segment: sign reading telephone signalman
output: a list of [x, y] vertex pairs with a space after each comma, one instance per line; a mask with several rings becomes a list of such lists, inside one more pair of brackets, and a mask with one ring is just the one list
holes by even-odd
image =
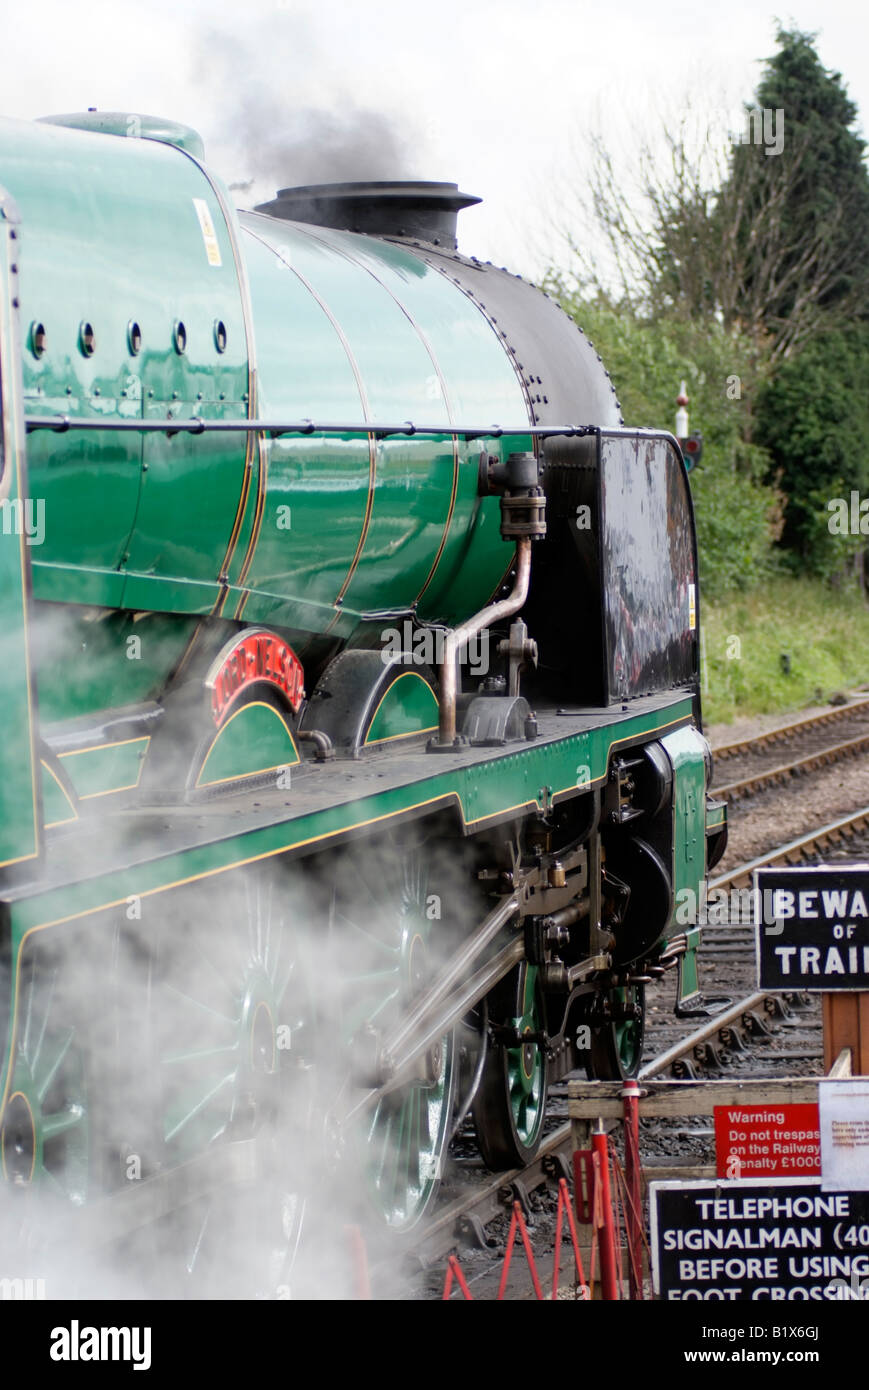
[[755, 918], [759, 987], [774, 990], [856, 991], [869, 990], [869, 863], [859, 865], [768, 868], [755, 870]]

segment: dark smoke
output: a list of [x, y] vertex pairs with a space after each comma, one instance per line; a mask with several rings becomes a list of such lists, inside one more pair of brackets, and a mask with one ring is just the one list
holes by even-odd
[[249, 108], [238, 139], [245, 171], [254, 178], [272, 182], [276, 188], [301, 184], [351, 180], [401, 179], [410, 176], [410, 154], [388, 117], [374, 111], [351, 108], [338, 112], [307, 108], [300, 110], [263, 106], [261, 100], [254, 109]]
[[[359, 180], [383, 180], [427, 177], [425, 145], [411, 121], [403, 114], [400, 125], [384, 112], [356, 105], [337, 78], [330, 84], [326, 70], [328, 60], [311, 51], [303, 58], [296, 52], [281, 62], [282, 49], [289, 48], [288, 35], [276, 28], [271, 50], [244, 45], [215, 32], [202, 41], [197, 77], [212, 93], [219, 91], [222, 117], [215, 129], [206, 133], [208, 146], [220, 147], [220, 171], [232, 181], [233, 189], [251, 203], [273, 196], [279, 188], [303, 184]], [[310, 73], [325, 74], [316, 86], [323, 99], [311, 104]]]

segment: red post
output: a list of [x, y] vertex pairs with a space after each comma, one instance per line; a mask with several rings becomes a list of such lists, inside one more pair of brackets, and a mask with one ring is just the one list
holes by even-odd
[[353, 1266], [353, 1276], [354, 1298], [358, 1300], [371, 1300], [371, 1293], [366, 1246], [360, 1226], [353, 1225], [345, 1228], [349, 1239]]
[[639, 1151], [639, 1102], [640, 1090], [636, 1080], [627, 1078], [622, 1091], [624, 1110], [625, 1179], [626, 1186], [625, 1220], [629, 1260], [629, 1296], [631, 1300], [643, 1300], [643, 1284], [642, 1269], [643, 1245], [642, 1184]]
[[556, 1302], [558, 1292], [563, 1215], [567, 1217], [572, 1245], [577, 1279], [581, 1292], [580, 1297], [589, 1298], [590, 1289], [585, 1280], [583, 1265], [576, 1230], [568, 1185], [562, 1177], [559, 1181], [553, 1272], [552, 1300]]
[[465, 1301], [473, 1301], [472, 1297], [457, 1257], [450, 1254], [449, 1258], [442, 1297], [442, 1301], [449, 1301], [454, 1280], [458, 1282], [462, 1294]]
[[608, 1139], [601, 1124], [600, 1130], [592, 1135], [592, 1145], [595, 1162], [595, 1219], [598, 1226], [601, 1264], [601, 1288], [603, 1301], [618, 1301], [620, 1297], [616, 1272], [614, 1223], [609, 1177]]
[[511, 1263], [517, 1227], [520, 1233], [528, 1264], [537, 1301], [542, 1300], [543, 1295], [537, 1272], [533, 1253], [519, 1200], [513, 1202], [513, 1210], [499, 1288], [496, 1301], [502, 1300], [505, 1293], [508, 1275]]

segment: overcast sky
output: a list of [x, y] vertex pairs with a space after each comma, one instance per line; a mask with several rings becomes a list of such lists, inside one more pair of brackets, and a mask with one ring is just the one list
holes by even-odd
[[776, 11], [754, 1], [608, 0], [441, 0], [425, 6], [404, 0], [108, 0], [0, 0], [0, 114], [22, 118], [95, 107], [169, 116], [196, 126], [205, 139], [208, 162], [229, 182], [255, 184], [235, 191], [240, 206], [270, 195], [277, 186], [342, 178], [420, 178], [453, 180], [485, 203], [460, 215], [460, 248], [532, 275], [561, 251], [553, 226], [582, 192], [586, 134], [599, 129], [618, 153], [689, 102], [734, 111], [753, 91], [765, 57], [774, 51], [775, 19], [815, 33], [824, 66], [841, 72], [865, 130], [869, 127], [869, 9], [853, 0], [795, 0], [792, 11]]

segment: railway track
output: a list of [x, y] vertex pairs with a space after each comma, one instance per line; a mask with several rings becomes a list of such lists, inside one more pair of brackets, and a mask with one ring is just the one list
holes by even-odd
[[[481, 1278], [501, 1260], [503, 1231], [514, 1201], [519, 1201], [525, 1213], [533, 1218], [532, 1194], [548, 1188], [549, 1205], [554, 1207], [559, 1178], [571, 1178], [572, 1137], [570, 1123], [561, 1123], [547, 1135], [535, 1160], [524, 1168], [489, 1176], [443, 1206], [427, 1226], [423, 1237], [408, 1242], [406, 1252], [426, 1284], [429, 1298], [438, 1294], [447, 1255], [458, 1248], [464, 1263], [475, 1250], [482, 1270], [472, 1277]], [[639, 1081], [668, 1073], [677, 1078], [695, 1078], [699, 1071], [721, 1072], [736, 1056], [745, 1060], [755, 1051], [757, 1060], [769, 1058], [769, 1046], [783, 1027], [797, 1023], [805, 1001], [799, 996], [784, 998], [754, 990], [709, 1017], [651, 1058], [639, 1069]], [[394, 1281], [394, 1254], [388, 1272], [385, 1265], [374, 1274]], [[566, 1092], [566, 1082], [553, 1088], [554, 1106]], [[667, 1175], [659, 1163], [653, 1164], [655, 1178]]]
[[733, 802], [744, 797], [786, 782], [792, 778], [824, 767], [869, 750], [869, 732], [805, 755], [786, 763], [752, 773], [745, 777], [716, 787], [712, 795]]
[[[750, 795], [787, 783], [792, 779], [869, 751], [869, 699], [863, 699], [816, 716], [801, 719], [767, 733], [719, 747], [714, 752], [715, 763], [736, 764], [733, 770], [739, 774], [715, 786], [713, 794], [732, 803]], [[849, 736], [832, 744], [827, 741], [826, 732], [831, 726], [840, 726], [847, 723]], [[770, 756], [782, 743], [794, 745], [794, 757], [784, 762]]]
[[781, 846], [736, 867], [710, 881], [708, 890], [739, 888], [751, 885], [754, 870], [763, 867], [784, 864], [798, 864], [829, 848], [840, 848], [850, 840], [859, 837], [869, 830], [869, 806], [864, 806], [857, 811], [828, 823]]
[[727, 760], [773, 747], [777, 744], [793, 740], [798, 737], [808, 735], [856, 717], [869, 718], [869, 695], [862, 695], [858, 698], [816, 715], [806, 716], [762, 733], [721, 745], [714, 749], [715, 762]]

